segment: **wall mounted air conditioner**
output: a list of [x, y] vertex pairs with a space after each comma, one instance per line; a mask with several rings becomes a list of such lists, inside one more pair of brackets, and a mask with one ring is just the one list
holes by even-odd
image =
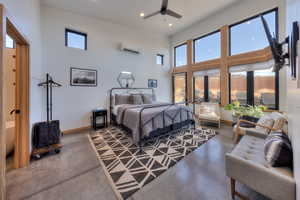
[[121, 43], [120, 46], [120, 50], [126, 52], [134, 54], [140, 54], [141, 52], [141, 50], [133, 45], [128, 44], [124, 43]]

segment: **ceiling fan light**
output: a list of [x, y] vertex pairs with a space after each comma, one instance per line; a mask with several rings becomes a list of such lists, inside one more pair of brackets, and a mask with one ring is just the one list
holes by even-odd
[[140, 15], [140, 17], [144, 17], [145, 15], [145, 13], [141, 12]]

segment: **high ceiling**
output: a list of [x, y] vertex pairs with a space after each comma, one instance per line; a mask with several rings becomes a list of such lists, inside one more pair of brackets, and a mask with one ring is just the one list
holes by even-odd
[[[80, 14], [107, 20], [112, 22], [129, 26], [133, 28], [138, 28], [166, 35], [171, 35], [198, 21], [203, 19], [238, 1], [239, 0], [169, 0], [169, 8], [183, 15], [182, 19], [177, 19], [167, 16], [158, 15], [149, 19], [145, 20], [140, 17], [140, 13], [143, 12], [147, 15], [160, 9], [162, 1], [160, 0], [41, 0], [44, 5], [60, 8]], [[174, 25], [171, 27], [168, 25], [170, 24]]]

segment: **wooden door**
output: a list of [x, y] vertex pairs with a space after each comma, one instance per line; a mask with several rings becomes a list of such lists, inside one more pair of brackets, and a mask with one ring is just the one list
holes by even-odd
[[16, 132], [15, 157], [15, 168], [19, 168], [27, 166], [29, 163], [30, 152], [29, 151], [29, 141], [30, 137], [29, 128], [29, 45], [23, 45], [17, 42], [16, 47], [16, 88], [15, 93], [16, 91], [16, 100], [15, 104], [16, 110], [15, 114], [16, 120]]
[[[15, 113], [12, 112], [16, 109], [16, 49], [7, 47], [4, 49], [5, 65], [5, 78], [4, 76], [6, 85], [5, 90], [5, 97], [4, 95], [5, 101], [5, 122], [6, 152], [6, 156], [8, 153], [12, 153], [15, 147], [16, 139], [16, 120]], [[15, 168], [14, 162], [12, 163], [9, 161], [7, 165], [6, 169], [10, 169]]]

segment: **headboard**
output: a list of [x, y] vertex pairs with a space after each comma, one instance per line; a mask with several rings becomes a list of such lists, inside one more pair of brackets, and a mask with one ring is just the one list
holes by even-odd
[[110, 109], [110, 111], [109, 109], [111, 115], [113, 107], [114, 106], [113, 103], [113, 98], [114, 94], [131, 93], [150, 93], [150, 91], [153, 96], [155, 95], [155, 92], [153, 88], [114, 88], [110, 89], [109, 105]]

